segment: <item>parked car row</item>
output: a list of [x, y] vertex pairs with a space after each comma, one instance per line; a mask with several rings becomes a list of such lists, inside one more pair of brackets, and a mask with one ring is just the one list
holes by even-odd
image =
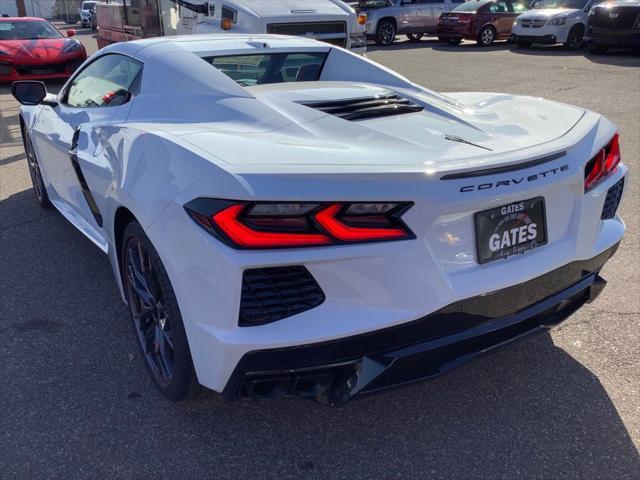
[[360, 0], [355, 8], [367, 14], [367, 36], [381, 46], [387, 46], [393, 43], [397, 35], [406, 35], [410, 41], [418, 41], [425, 35], [435, 35], [442, 41], [454, 45], [466, 40], [476, 41], [479, 46], [487, 46], [498, 40], [513, 40], [520, 48], [527, 48], [534, 44], [562, 44], [568, 49], [577, 49], [586, 42], [593, 53], [603, 53], [610, 47], [640, 48], [640, 0], [621, 0], [604, 2], [600, 0], [535, 0], [529, 3], [525, 0], [473, 0], [465, 2], [461, 0]]

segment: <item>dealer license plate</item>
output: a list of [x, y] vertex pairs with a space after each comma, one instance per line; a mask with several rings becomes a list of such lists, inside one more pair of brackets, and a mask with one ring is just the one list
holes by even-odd
[[516, 202], [492, 209], [476, 213], [475, 218], [476, 238], [478, 261], [482, 264], [516, 255], [520, 255], [547, 243], [547, 238], [544, 197], [537, 197], [532, 199]]

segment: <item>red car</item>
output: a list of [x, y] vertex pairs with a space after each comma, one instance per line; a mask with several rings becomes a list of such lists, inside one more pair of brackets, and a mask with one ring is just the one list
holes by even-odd
[[75, 30], [69, 29], [66, 36], [52, 24], [44, 19], [24, 17], [20, 18], [5, 17], [0, 19], [0, 82], [11, 82], [16, 80], [68, 78], [84, 61], [87, 57], [84, 46], [77, 39], [67, 38], [75, 35]]
[[470, 1], [461, 4], [449, 12], [441, 14], [438, 21], [437, 34], [440, 40], [456, 45], [464, 39], [477, 41], [479, 46], [489, 46], [496, 40], [509, 39], [511, 35], [511, 29], [517, 16], [523, 13], [528, 9], [524, 2], [518, 2], [514, 0], [481, 0], [479, 1]]

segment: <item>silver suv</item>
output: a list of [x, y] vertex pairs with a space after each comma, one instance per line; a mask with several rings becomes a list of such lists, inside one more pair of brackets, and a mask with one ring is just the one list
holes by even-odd
[[438, 19], [443, 12], [448, 12], [465, 0], [360, 0], [355, 7], [358, 12], [366, 12], [368, 17], [367, 26], [367, 36], [372, 39], [379, 45], [390, 45], [398, 34], [404, 34], [412, 41], [418, 41], [426, 34], [436, 34]]

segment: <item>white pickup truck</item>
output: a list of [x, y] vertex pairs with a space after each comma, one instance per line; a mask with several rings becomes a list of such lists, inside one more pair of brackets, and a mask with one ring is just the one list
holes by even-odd
[[366, 14], [357, 15], [353, 8], [339, 0], [174, 0], [179, 7], [180, 24], [178, 28], [178, 34], [225, 33], [265, 33], [302, 36], [312, 38], [345, 48], [355, 53], [363, 54], [366, 50]]

